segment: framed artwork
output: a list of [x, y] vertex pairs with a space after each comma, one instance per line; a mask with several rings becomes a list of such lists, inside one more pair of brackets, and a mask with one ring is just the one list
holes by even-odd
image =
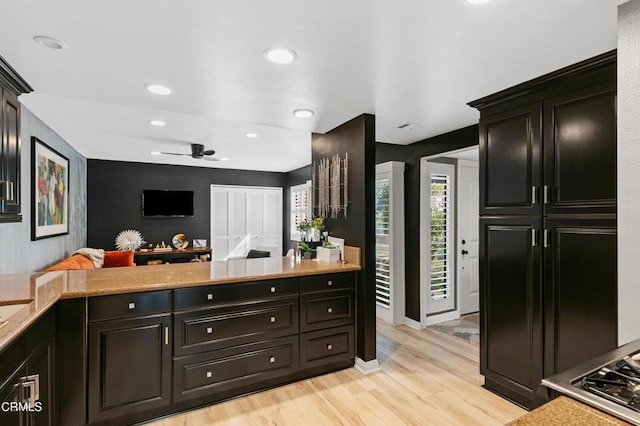
[[68, 234], [69, 230], [69, 160], [35, 137], [32, 137], [32, 228], [31, 238], [33, 241], [45, 238]]

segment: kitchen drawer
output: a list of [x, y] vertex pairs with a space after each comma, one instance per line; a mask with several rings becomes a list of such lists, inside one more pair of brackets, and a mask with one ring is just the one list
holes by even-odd
[[254, 385], [259, 382], [298, 372], [299, 368], [299, 341], [297, 335], [257, 343], [253, 343], [231, 348], [174, 359], [173, 376], [173, 402], [184, 401], [203, 396], [220, 395], [219, 399], [237, 395], [233, 390], [249, 385]]
[[354, 323], [355, 301], [354, 290], [342, 290], [319, 293], [305, 294], [300, 296], [300, 308], [301, 312], [300, 321], [300, 331], [304, 332]]
[[346, 289], [351, 289], [355, 288], [355, 273], [351, 272], [347, 273], [340, 273], [319, 275], [300, 277], [300, 293], [320, 292], [322, 291]]
[[298, 312], [298, 298], [289, 298], [265, 302], [259, 302], [237, 306], [230, 306], [179, 313], [175, 314], [174, 319], [175, 338], [174, 343], [174, 352], [176, 356], [199, 353], [252, 342], [297, 334], [299, 329]]
[[287, 278], [289, 279], [271, 280], [241, 283], [220, 284], [218, 285], [179, 289], [174, 290], [174, 305], [176, 310], [199, 308], [239, 302], [257, 299], [262, 299], [294, 295], [298, 295], [298, 283], [296, 278]]
[[116, 295], [92, 297], [88, 299], [88, 315], [89, 321], [93, 321], [122, 318], [142, 316], [169, 312], [173, 309], [171, 305], [172, 301], [171, 289], [161, 291], [123, 294]]
[[330, 364], [337, 361], [342, 361], [352, 359], [355, 357], [354, 325], [339, 327], [302, 334], [300, 338], [300, 369], [303, 370]]

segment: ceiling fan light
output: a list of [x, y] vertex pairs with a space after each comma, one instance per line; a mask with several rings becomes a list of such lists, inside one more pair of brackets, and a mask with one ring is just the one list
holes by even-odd
[[161, 155], [161, 152], [155, 151], [151, 151], [150, 154], [153, 155]]
[[479, 4], [486, 3], [492, 0], [467, 0], [468, 3], [473, 4]]
[[150, 120], [149, 123], [154, 126], [161, 127], [166, 126], [166, 122], [165, 122], [161, 120]]
[[253, 132], [249, 132], [245, 133], [245, 136], [249, 138], [257, 138], [258, 136], [258, 134]]

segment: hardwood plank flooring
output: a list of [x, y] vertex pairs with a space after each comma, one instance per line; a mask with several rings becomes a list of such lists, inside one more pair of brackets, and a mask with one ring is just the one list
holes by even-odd
[[442, 332], [430, 329], [415, 330], [405, 326], [392, 327], [379, 320], [377, 324], [377, 350], [381, 371], [365, 376], [352, 368], [236, 399], [161, 420], [150, 424], [156, 426], [249, 425], [449, 425], [502, 425], [524, 415], [526, 411], [482, 388], [482, 380], [478, 366], [479, 352], [478, 347]]

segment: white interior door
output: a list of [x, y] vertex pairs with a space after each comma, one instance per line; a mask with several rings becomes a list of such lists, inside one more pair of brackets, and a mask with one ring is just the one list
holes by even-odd
[[458, 203], [457, 218], [458, 225], [457, 242], [457, 274], [459, 309], [461, 315], [479, 311], [479, 175], [478, 162], [463, 160], [458, 160], [457, 174], [458, 184], [458, 193], [457, 199]]

